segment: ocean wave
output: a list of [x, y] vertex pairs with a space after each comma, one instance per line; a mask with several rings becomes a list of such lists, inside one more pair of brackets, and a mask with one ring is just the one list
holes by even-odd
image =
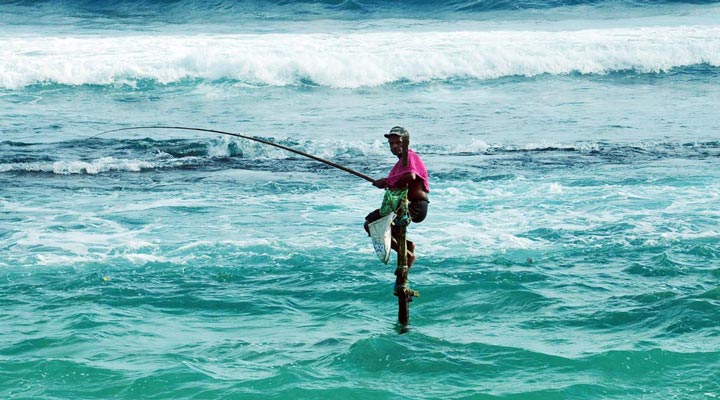
[[482, 141], [474, 141], [468, 145], [445, 146], [441, 145], [422, 145], [416, 146], [419, 152], [442, 155], [466, 156], [487, 155], [497, 154], [511, 156], [515, 155], [574, 154], [596, 156], [603, 158], [628, 159], [655, 158], [679, 158], [696, 159], [720, 157], [720, 142], [715, 141], [703, 142], [639, 142], [635, 143], [579, 142], [571, 143], [549, 142], [519, 144], [488, 144]]
[[5, 172], [43, 172], [63, 175], [76, 174], [86, 174], [93, 175], [105, 172], [116, 171], [121, 171], [138, 172], [154, 168], [154, 164], [141, 160], [119, 159], [111, 157], [102, 157], [102, 158], [90, 161], [81, 161], [77, 160], [71, 161], [39, 162], [4, 163], [0, 165], [0, 173]]
[[0, 88], [16, 89], [34, 85], [133, 85], [145, 81], [168, 84], [198, 80], [204, 82], [228, 81], [260, 86], [316, 85], [337, 88], [369, 87], [401, 82], [417, 83], [461, 79], [486, 80], [512, 76], [533, 77], [541, 75], [606, 74], [621, 71], [656, 74], [691, 66], [706, 66], [692, 72], [717, 75], [720, 67], [720, 27], [684, 26], [577, 30], [557, 32], [539, 31], [380, 32], [341, 34], [287, 34], [183, 35], [93, 37], [0, 38]]
[[69, 2], [56, 0], [29, 3], [23, 0], [7, 1], [7, 5], [37, 9], [70, 15], [78, 14], [102, 16], [112, 18], [124, 18], [158, 16], [192, 18], [193, 14], [202, 16], [227, 14], [240, 16], [255, 15], [262, 17], [268, 15], [283, 15], [287, 17], [310, 17], [321, 15], [349, 13], [353, 15], [374, 15], [380, 13], [439, 13], [474, 14], [487, 12], [504, 11], [541, 10], [582, 6], [596, 7], [603, 6], [642, 8], [670, 4], [712, 5], [718, 2], [714, 0], [617, 0], [613, 1], [583, 0], [447, 0], [440, 1], [422, 0], [397, 0], [393, 1], [373, 0], [273, 0], [268, 1], [252, 0], [221, 0], [217, 1], [199, 0], [183, 0], [170, 2], [161, 0], [123, 0], [119, 1], [101, 0], [86, 0]]
[[[0, 142], [0, 173], [46, 173], [60, 175], [94, 175], [113, 172], [134, 172], [195, 168], [237, 168], [267, 171], [315, 171], [320, 164], [283, 150], [241, 139], [222, 136], [205, 139], [181, 139], [157, 140], [148, 138], [138, 139], [106, 139], [92, 138], [53, 143], [36, 144], [14, 141]], [[463, 157], [502, 155], [504, 162], [512, 163], [516, 158], [528, 162], [527, 156], [542, 159], [557, 159], [564, 163], [583, 165], [593, 162], [635, 163], [644, 160], [671, 159], [703, 159], [720, 157], [720, 141], [686, 143], [644, 142], [623, 144], [599, 142], [504, 144], [490, 144], [475, 139], [469, 144], [456, 145], [438, 144], [418, 144], [414, 149], [429, 157], [440, 156]], [[361, 169], [372, 168], [389, 154], [385, 145], [379, 141], [367, 142], [358, 141], [346, 142], [335, 140], [313, 141], [307, 140], [301, 141], [285, 138], [276, 140], [280, 144], [329, 160]], [[437, 172], [438, 178], [445, 175], [441, 172]], [[278, 163], [277, 159], [289, 162]]]
[[[136, 139], [112, 139], [90, 138], [51, 143], [30, 143], [15, 141], [0, 142], [0, 173], [47, 173], [61, 175], [94, 175], [111, 172], [141, 172], [155, 170], [198, 168], [243, 168], [272, 171], [317, 169], [319, 163], [293, 162], [278, 164], [277, 159], [298, 160], [294, 154], [280, 149], [246, 140], [217, 135], [208, 139], [183, 139], [155, 140], [150, 138]], [[387, 150], [376, 143], [325, 141], [319, 142], [261, 138], [323, 158], [346, 162], [360, 155], [369, 156], [385, 155]]]

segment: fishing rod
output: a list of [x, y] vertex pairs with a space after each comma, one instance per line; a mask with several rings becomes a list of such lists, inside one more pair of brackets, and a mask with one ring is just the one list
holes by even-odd
[[210, 129], [189, 127], [177, 126], [142, 126], [138, 127], [128, 127], [105, 131], [91, 137], [91, 139], [106, 133], [131, 130], [154, 129], [163, 129], [186, 130], [222, 134], [249, 140], [276, 147], [290, 152], [304, 156], [331, 166], [344, 171], [371, 182], [376, 181], [373, 178], [354, 170], [325, 159], [300, 151], [290, 147], [259, 138], [244, 135], [236, 133]]

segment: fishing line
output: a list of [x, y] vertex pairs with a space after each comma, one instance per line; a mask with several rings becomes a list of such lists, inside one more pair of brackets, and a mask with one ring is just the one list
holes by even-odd
[[91, 139], [107, 133], [131, 130], [153, 129], [180, 130], [186, 130], [213, 133], [227, 135], [253, 141], [272, 146], [318, 161], [344, 171], [371, 182], [376, 181], [373, 178], [354, 170], [336, 163], [301, 151], [290, 147], [259, 138], [244, 135], [236, 133], [210, 129], [189, 127], [177, 126], [142, 126], [138, 127], [128, 127], [105, 131], [90, 137]]

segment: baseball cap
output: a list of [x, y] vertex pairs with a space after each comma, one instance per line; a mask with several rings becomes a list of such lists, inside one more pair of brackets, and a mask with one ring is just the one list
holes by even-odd
[[409, 131], [404, 128], [400, 126], [395, 126], [388, 132], [390, 133], [385, 134], [384, 137], [388, 138], [393, 135], [396, 135], [402, 138], [407, 138], [411, 137]]

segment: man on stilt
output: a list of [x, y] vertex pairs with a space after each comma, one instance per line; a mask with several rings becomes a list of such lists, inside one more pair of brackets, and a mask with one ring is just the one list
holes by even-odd
[[[427, 170], [420, 156], [407, 147], [410, 136], [409, 132], [403, 127], [397, 126], [391, 129], [389, 133], [384, 135], [388, 140], [390, 150], [399, 160], [390, 171], [387, 177], [373, 181], [373, 185], [382, 189], [389, 189], [393, 191], [402, 191], [407, 190], [408, 207], [407, 212], [410, 221], [418, 223], [424, 220], [427, 214], [429, 201], [428, 196], [430, 190]], [[415, 246], [413, 242], [407, 240], [407, 266], [409, 270], [415, 260]], [[366, 215], [364, 227], [369, 233], [369, 224], [381, 218], [380, 208]], [[392, 230], [392, 249], [398, 252], [398, 230], [395, 224]], [[406, 164], [402, 165], [405, 158]], [[403, 152], [405, 147], [407, 151]]]

